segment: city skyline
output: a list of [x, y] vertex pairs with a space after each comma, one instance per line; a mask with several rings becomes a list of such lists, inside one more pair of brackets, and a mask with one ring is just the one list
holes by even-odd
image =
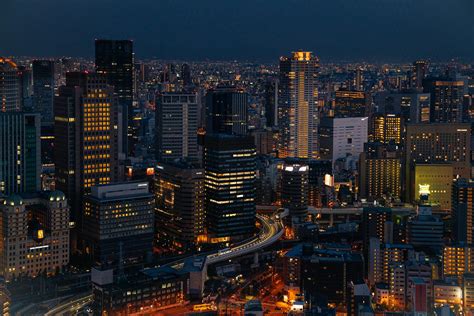
[[[469, 17], [474, 5], [467, 0], [445, 1], [367, 0], [357, 4], [339, 0], [329, 2], [296, 0], [292, 1], [239, 1], [238, 5], [207, 0], [193, 3], [142, 0], [134, 4], [135, 11], [132, 15], [126, 2], [113, 3], [107, 0], [95, 1], [71, 1], [66, 5], [56, 0], [28, 3], [20, 1], [6, 1], [0, 14], [0, 33], [4, 44], [0, 51], [0, 55], [16, 55], [92, 57], [94, 53], [92, 45], [83, 45], [96, 39], [134, 39], [136, 59], [150, 58], [192, 60], [239, 60], [272, 61], [292, 50], [300, 48], [315, 52], [322, 60], [369, 61], [405, 61], [428, 57], [433, 60], [446, 60], [457, 58], [470, 61], [474, 44], [464, 40], [474, 29], [474, 24]], [[20, 23], [26, 19], [30, 23]], [[43, 25], [39, 29], [34, 25]]]

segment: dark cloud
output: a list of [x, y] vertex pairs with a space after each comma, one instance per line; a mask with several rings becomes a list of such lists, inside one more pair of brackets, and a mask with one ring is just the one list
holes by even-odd
[[447, 59], [457, 57], [472, 60], [474, 56], [474, 9], [473, 0], [256, 0], [33, 0], [2, 0], [0, 11], [0, 54], [15, 55], [93, 56], [93, 38], [129, 38], [135, 41], [137, 57], [149, 57], [187, 59], [231, 59], [274, 60], [280, 55], [299, 48], [312, 50], [326, 60], [344, 59], [349, 60], [409, 60], [420, 57]]

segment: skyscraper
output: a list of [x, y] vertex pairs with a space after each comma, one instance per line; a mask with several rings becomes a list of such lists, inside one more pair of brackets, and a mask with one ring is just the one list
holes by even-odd
[[200, 236], [204, 234], [204, 222], [205, 218], [204, 209], [204, 170], [186, 161], [180, 161], [169, 164], [158, 164], [155, 170], [155, 180], [154, 191], [156, 204], [155, 215], [155, 222], [158, 241], [158, 245], [171, 249], [187, 250], [194, 247], [197, 243]]
[[16, 111], [20, 110], [21, 106], [21, 91], [20, 78], [18, 74], [18, 69], [16, 64], [11, 60], [6, 58], [0, 57], [0, 111], [3, 112], [12, 111]]
[[370, 115], [369, 103], [367, 94], [361, 91], [340, 90], [335, 92], [335, 101], [334, 116], [338, 118], [347, 117], [361, 117]]
[[105, 40], [101, 39], [95, 41], [95, 64], [97, 73], [104, 73], [107, 78], [107, 83], [113, 87], [118, 100], [118, 104], [122, 109], [122, 151], [127, 154], [133, 153], [135, 144], [137, 139], [137, 129], [134, 128], [133, 119], [134, 114], [133, 107], [133, 87], [134, 65], [133, 42], [129, 40]]
[[294, 51], [290, 57], [280, 57], [280, 78], [278, 116], [278, 124], [280, 131], [280, 139], [278, 153], [279, 157], [283, 158], [287, 157], [304, 158], [319, 158], [318, 128], [319, 124], [318, 107], [318, 97], [317, 78], [319, 70], [319, 59], [310, 52]]
[[222, 243], [246, 238], [254, 232], [256, 211], [255, 195], [256, 187], [256, 152], [253, 137], [222, 134], [215, 134], [205, 136], [204, 158], [205, 180], [205, 207], [207, 226], [211, 242], [217, 242]]
[[32, 68], [33, 76], [33, 110], [41, 114], [41, 126], [52, 126], [54, 122], [53, 117], [54, 82], [54, 62], [49, 60], [34, 60]]
[[472, 244], [474, 240], [473, 238], [474, 218], [474, 181], [463, 178], [454, 181], [452, 193], [452, 207], [453, 229], [453, 238], [456, 243], [463, 243]]
[[276, 127], [278, 120], [278, 97], [279, 85], [278, 80], [274, 79], [275, 80], [268, 79], [265, 84], [265, 100], [264, 98], [265, 105], [265, 109], [266, 127]]
[[424, 93], [430, 93], [431, 98], [430, 117], [430, 122], [443, 123], [458, 123], [462, 122], [463, 116], [463, 97], [467, 89], [465, 81], [448, 78], [428, 78], [423, 81]]
[[418, 60], [413, 63], [413, 73], [411, 86], [414, 88], [418, 89], [422, 89], [423, 87], [423, 81], [425, 78], [428, 72], [428, 62], [424, 60]]
[[393, 114], [400, 115], [405, 123], [430, 123], [430, 109], [431, 97], [429, 93], [423, 93], [416, 90], [405, 90], [400, 92], [381, 92], [374, 97], [378, 110], [378, 112], [386, 114]]
[[294, 224], [297, 225], [305, 222], [308, 214], [309, 182], [309, 165], [295, 161], [287, 160], [281, 167], [281, 183], [282, 207], [283, 207], [289, 210], [289, 216], [290, 224]]
[[401, 116], [397, 114], [384, 114], [378, 113], [374, 114], [371, 120], [371, 128], [370, 132], [372, 141], [375, 142], [401, 144], [403, 135], [402, 136], [403, 126]]
[[[470, 125], [462, 123], [457, 124], [440, 123], [436, 124], [408, 124], [406, 128], [406, 141], [405, 160], [404, 165], [406, 169], [405, 174], [405, 202], [411, 202], [419, 196], [415, 194], [416, 187], [415, 184], [415, 166], [418, 164], [451, 164], [453, 172], [452, 179], [459, 177], [470, 178]], [[436, 176], [428, 171], [427, 175]]]
[[0, 195], [10, 195], [15, 193], [32, 192], [40, 191], [40, 174], [41, 170], [40, 151], [40, 115], [17, 112], [0, 112]]
[[206, 97], [206, 116], [207, 118], [206, 129], [208, 133], [221, 133], [237, 135], [247, 135], [248, 107], [248, 94], [244, 92], [244, 90], [233, 87], [218, 87], [218, 88], [208, 91]]
[[152, 251], [153, 233], [154, 229], [153, 220], [153, 196], [150, 192], [148, 182], [128, 182], [94, 186], [91, 190], [91, 194], [85, 197], [83, 220], [83, 236], [85, 244], [86, 253], [90, 253], [94, 263], [100, 265], [117, 267], [120, 259], [122, 264], [141, 263], [147, 253]]
[[118, 121], [118, 114], [119, 110], [113, 88], [108, 84], [105, 75], [82, 72], [72, 72], [67, 74], [66, 85], [59, 88], [59, 95], [55, 100], [55, 149], [56, 185], [58, 189], [64, 192], [70, 201], [72, 220], [78, 222], [81, 218], [82, 195], [90, 193], [90, 188], [95, 185], [111, 183], [118, 179], [118, 142], [119, 138]]
[[199, 107], [197, 94], [179, 93], [163, 93], [157, 97], [157, 102], [155, 120], [156, 159], [161, 162], [166, 161], [171, 161], [176, 159], [185, 158], [198, 159], [198, 151], [197, 136]]

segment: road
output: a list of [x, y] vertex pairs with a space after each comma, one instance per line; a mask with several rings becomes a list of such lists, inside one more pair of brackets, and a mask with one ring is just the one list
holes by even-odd
[[82, 297], [73, 299], [59, 305], [55, 307], [46, 313], [45, 316], [50, 316], [73, 315], [77, 312], [76, 311], [83, 307], [92, 302], [92, 295], [88, 295]]

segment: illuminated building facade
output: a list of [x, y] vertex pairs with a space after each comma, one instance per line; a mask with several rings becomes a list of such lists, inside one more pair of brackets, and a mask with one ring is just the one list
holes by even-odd
[[132, 154], [138, 137], [134, 122], [133, 98], [134, 64], [133, 41], [129, 40], [111, 40], [99, 39], [95, 41], [95, 62], [96, 72], [104, 74], [107, 79], [107, 83], [113, 88], [118, 100], [118, 105], [121, 109], [122, 116], [121, 127], [121, 143], [122, 152]]
[[220, 133], [238, 135], [247, 135], [248, 117], [248, 101], [249, 95], [244, 90], [233, 87], [219, 87], [208, 91], [206, 95], [206, 131], [209, 133]]
[[94, 186], [90, 195], [84, 197], [83, 232], [85, 252], [91, 255], [94, 263], [100, 266], [118, 266], [120, 258], [124, 264], [141, 262], [152, 249], [154, 226], [154, 199], [149, 190], [149, 184], [145, 182], [129, 182]]
[[19, 72], [17, 65], [11, 60], [6, 58], [0, 57], [0, 112], [17, 111], [21, 109], [21, 86]]
[[474, 273], [464, 273], [463, 276], [463, 297], [464, 309], [468, 312], [473, 312], [474, 310]]
[[53, 104], [55, 83], [54, 79], [55, 77], [54, 62], [50, 60], [34, 60], [32, 64], [33, 84], [33, 110], [41, 114], [41, 126], [52, 126], [54, 122], [53, 115]]
[[338, 158], [344, 158], [348, 155], [352, 155], [358, 161], [359, 156], [364, 150], [364, 145], [368, 140], [368, 117], [352, 117], [342, 118], [326, 117], [321, 120], [320, 133], [320, 150], [321, 158], [324, 159], [330, 160], [334, 163]]
[[278, 148], [278, 154], [280, 158], [292, 157], [295, 158], [319, 158], [318, 129], [319, 124], [318, 107], [318, 97], [317, 80], [319, 69], [319, 59], [310, 52], [294, 51], [290, 57], [280, 57], [280, 72], [278, 105], [278, 124], [280, 132], [280, 140]]
[[340, 90], [335, 92], [335, 96], [334, 117], [340, 118], [355, 117], [364, 117], [370, 115], [369, 102], [367, 94], [361, 91]]
[[418, 60], [413, 63], [413, 70], [411, 86], [414, 88], [418, 89], [422, 89], [423, 87], [423, 81], [425, 78], [428, 72], [428, 62], [424, 60]]
[[451, 213], [453, 221], [453, 238], [455, 242], [471, 244], [473, 243], [474, 213], [474, 181], [462, 178], [455, 181], [452, 188], [452, 211]]
[[421, 193], [419, 190], [426, 186], [429, 186], [429, 192], [428, 203], [432, 204], [436, 208], [442, 210], [449, 211], [451, 210], [452, 196], [453, 172], [453, 168], [451, 164], [417, 164], [415, 167], [414, 197], [419, 197]]
[[401, 173], [402, 169], [400, 156], [396, 148], [380, 143], [366, 143], [364, 152], [360, 154], [359, 165], [359, 190], [361, 198], [366, 198], [372, 200], [385, 196], [401, 197], [402, 183], [402, 178]]
[[4, 279], [2, 277], [0, 280], [0, 315], [3, 316], [10, 316], [11, 295], [10, 291], [9, 291], [5, 285]]
[[462, 122], [463, 114], [463, 97], [467, 90], [464, 80], [444, 79], [439, 79], [429, 78], [424, 80], [423, 85], [425, 93], [430, 93], [431, 98], [430, 117], [430, 121], [436, 123], [458, 123]]
[[205, 219], [204, 208], [204, 170], [189, 162], [185, 161], [180, 161], [167, 164], [158, 164], [155, 170], [154, 191], [156, 205], [155, 210], [155, 231], [157, 235], [157, 245], [170, 249], [188, 250], [191, 249], [198, 243], [200, 236], [204, 234], [204, 223]]
[[455, 245], [448, 245], [444, 246], [442, 262], [443, 272], [443, 277], [457, 277], [459, 281], [462, 281], [462, 274], [467, 273], [474, 272], [474, 249], [472, 246], [465, 244], [457, 244]]
[[397, 114], [382, 114], [378, 113], [373, 115], [371, 122], [372, 124], [370, 133], [371, 135], [371, 141], [374, 142], [388, 143], [392, 142], [396, 144], [402, 144], [402, 137], [403, 128], [401, 116]]
[[454, 282], [434, 281], [433, 288], [434, 306], [436, 307], [440, 306], [447, 305], [451, 307], [461, 307], [463, 300], [463, 292], [461, 286]]
[[[409, 202], [413, 201], [419, 196], [416, 191], [415, 178], [415, 166], [419, 164], [451, 164], [453, 172], [451, 180], [459, 177], [470, 178], [471, 171], [470, 164], [470, 124], [453, 124], [433, 123], [431, 124], [408, 124], [406, 128], [406, 141], [405, 160], [404, 164], [406, 169], [405, 190], [405, 201]], [[434, 192], [430, 197], [434, 198]], [[435, 172], [437, 174], [438, 168]]]
[[206, 136], [204, 150], [205, 188], [205, 209], [208, 233], [211, 238], [211, 242], [226, 242], [237, 239], [243, 239], [253, 234], [255, 227], [256, 206], [255, 202], [256, 182], [256, 153], [253, 136], [239, 136], [223, 134], [215, 134]]
[[41, 170], [40, 151], [40, 118], [38, 114], [33, 114], [18, 112], [0, 112], [0, 195], [10, 195], [16, 193], [35, 192], [40, 190], [40, 174]]
[[10, 280], [20, 275], [24, 275], [33, 277], [45, 272], [52, 275], [69, 263], [69, 207], [64, 194], [59, 191], [42, 191], [26, 198], [16, 195], [9, 195], [0, 207], [2, 225], [0, 229], [0, 259], [0, 270], [5, 279]]
[[197, 159], [198, 149], [197, 139], [198, 119], [199, 110], [197, 94], [173, 93], [165, 93], [158, 96], [155, 119], [156, 126], [155, 130], [156, 150], [156, 159], [160, 162], [171, 161], [177, 159], [186, 158]]
[[65, 86], [60, 87], [59, 94], [55, 100], [55, 163], [56, 187], [67, 195], [70, 201], [71, 209], [71, 220], [77, 224], [80, 232], [80, 222], [82, 218], [82, 196], [90, 193], [90, 188], [95, 185], [107, 184], [118, 180], [119, 169], [118, 160], [119, 135], [118, 108], [113, 88], [107, 84], [107, 80], [104, 75], [82, 72], [69, 72], [67, 76]]

